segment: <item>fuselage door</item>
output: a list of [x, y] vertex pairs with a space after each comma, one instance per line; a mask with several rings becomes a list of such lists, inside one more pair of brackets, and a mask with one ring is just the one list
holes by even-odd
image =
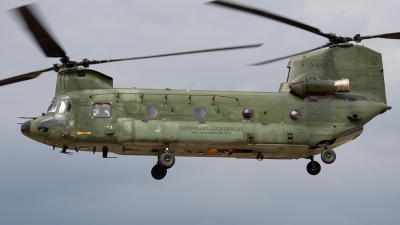
[[118, 144], [125, 146], [129, 145], [133, 145], [133, 137], [134, 139], [133, 127], [132, 127], [134, 123], [133, 124], [134, 119], [128, 118], [118, 118], [117, 121], [117, 135], [116, 140]]

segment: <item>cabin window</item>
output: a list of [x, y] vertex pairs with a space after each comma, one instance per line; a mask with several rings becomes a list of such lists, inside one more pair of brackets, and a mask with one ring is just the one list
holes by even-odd
[[194, 111], [194, 115], [199, 119], [201, 119], [205, 117], [206, 115], [206, 111], [204, 107], [198, 106], [200, 107], [196, 107], [196, 109]]
[[300, 120], [301, 116], [300, 110], [299, 112], [297, 109], [293, 109], [290, 113], [290, 117], [293, 121], [297, 121]]
[[158, 115], [159, 111], [157, 107], [153, 105], [152, 105], [148, 107], [146, 111], [147, 115], [150, 117], [156, 117]]
[[247, 120], [248, 120], [252, 119], [254, 114], [252, 109], [248, 108], [246, 108], [242, 110], [242, 117]]
[[92, 107], [92, 116], [96, 118], [110, 118], [111, 116], [111, 105], [107, 103], [108, 104], [95, 103]]

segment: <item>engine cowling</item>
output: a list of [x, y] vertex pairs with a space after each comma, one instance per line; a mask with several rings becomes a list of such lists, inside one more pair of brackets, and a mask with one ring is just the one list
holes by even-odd
[[350, 90], [349, 79], [335, 80], [337, 81], [322, 78], [310, 77], [307, 78], [303, 73], [301, 75], [292, 80], [289, 84], [290, 90], [298, 95], [302, 97], [308, 96], [325, 96], [330, 93], [339, 92], [349, 92]]

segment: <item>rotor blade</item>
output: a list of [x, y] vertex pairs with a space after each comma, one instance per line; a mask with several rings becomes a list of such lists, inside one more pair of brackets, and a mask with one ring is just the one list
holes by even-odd
[[310, 52], [327, 47], [331, 45], [331, 43], [328, 43], [324, 45], [319, 47], [302, 52], [290, 55], [277, 58], [269, 60], [256, 63], [252, 64], [249, 65], [251, 66], [256, 66], [263, 65], [274, 62], [284, 59], [292, 57], [297, 55], [304, 54]]
[[213, 2], [209, 2], [209, 4], [214, 4], [241, 11], [257, 15], [264, 17], [284, 23], [310, 32], [327, 38], [331, 37], [327, 34], [323, 33], [318, 29], [310, 26], [281, 16], [265, 11], [260, 10], [246, 6], [237, 4], [236, 3], [221, 1], [211, 1]]
[[25, 23], [25, 26], [28, 27], [36, 41], [47, 57], [65, 57], [66, 55], [65, 51], [63, 50], [49, 34], [46, 30], [43, 24], [39, 22], [37, 14], [35, 15], [35, 8], [33, 4], [22, 6], [13, 10], [14, 12], [20, 16]]
[[6, 79], [0, 80], [0, 86], [2, 86], [6, 85], [23, 81], [33, 79], [38, 77], [41, 73], [50, 71], [54, 70], [54, 67], [50, 67], [52, 68], [49, 68], [37, 71], [24, 74], [12, 77]]
[[362, 36], [359, 38], [364, 39], [378, 38], [393, 39], [400, 39], [400, 32], [395, 32], [397, 33], [389, 33], [376, 35]]
[[103, 63], [114, 62], [131, 60], [135, 60], [151, 58], [163, 57], [180, 55], [193, 54], [211, 52], [219, 51], [234, 50], [239, 49], [254, 48], [262, 46], [264, 44], [252, 44], [254, 45], [236, 46], [220, 48], [207, 49], [203, 50], [190, 51], [174, 53], [164, 54], [145, 56], [137, 57], [123, 58], [119, 59], [99, 60], [91, 60], [87, 63], [89, 64], [94, 64]]

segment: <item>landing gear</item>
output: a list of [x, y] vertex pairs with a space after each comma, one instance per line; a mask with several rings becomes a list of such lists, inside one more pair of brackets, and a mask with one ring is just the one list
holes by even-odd
[[256, 157], [256, 158], [258, 161], [262, 161], [264, 158], [263, 154], [260, 152], [259, 152]]
[[67, 152], [67, 146], [63, 146], [63, 148], [61, 152], [59, 153], [67, 154], [68, 155], [72, 155], [72, 153], [71, 152]]
[[175, 158], [173, 154], [168, 151], [167, 151], [161, 155], [159, 159], [159, 164], [168, 169], [172, 167], [173, 166], [175, 162]]
[[307, 172], [311, 175], [315, 175], [319, 174], [320, 170], [321, 172], [321, 167], [319, 163], [318, 162], [313, 160], [313, 156], [311, 159], [311, 160], [312, 161], [307, 164]]
[[154, 179], [159, 180], [163, 179], [166, 176], [167, 172], [167, 168], [164, 167], [157, 163], [152, 169], [151, 171], [151, 175], [152, 175]]
[[329, 164], [333, 163], [335, 161], [336, 157], [336, 156], [335, 152], [331, 149], [325, 149], [321, 154], [321, 158], [324, 163]]
[[175, 163], [175, 156], [166, 148], [165, 152], [160, 156], [159, 156], [157, 164], [152, 168], [151, 173], [154, 179], [159, 180], [163, 179], [166, 175], [167, 173], [167, 169], [171, 168]]
[[[328, 146], [329, 142], [324, 145], [324, 149], [321, 154], [321, 159], [325, 164], [329, 164], [333, 163], [336, 159], [336, 154], [333, 150], [328, 148], [329, 144]], [[319, 163], [315, 161], [314, 160], [314, 156], [306, 157], [312, 161], [307, 164], [307, 172], [311, 175], [316, 175], [320, 173], [321, 169], [321, 167]]]

